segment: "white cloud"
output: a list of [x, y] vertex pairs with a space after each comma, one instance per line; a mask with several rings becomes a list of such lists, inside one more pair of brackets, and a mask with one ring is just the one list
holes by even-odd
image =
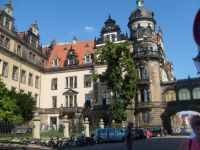
[[84, 28], [85, 32], [93, 32], [95, 29], [93, 27], [89, 26], [85, 26]]

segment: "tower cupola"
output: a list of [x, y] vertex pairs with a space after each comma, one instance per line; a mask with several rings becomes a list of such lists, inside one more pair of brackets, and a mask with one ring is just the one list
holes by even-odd
[[9, 1], [6, 5], [5, 3], [4, 11], [10, 16], [13, 17], [12, 12], [13, 14], [13, 10], [12, 1], [10, 0]]

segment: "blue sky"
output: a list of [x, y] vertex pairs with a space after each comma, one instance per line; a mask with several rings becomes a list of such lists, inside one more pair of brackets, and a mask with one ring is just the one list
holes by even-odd
[[[117, 24], [121, 27], [122, 32], [130, 32], [127, 26], [129, 14], [136, 8], [135, 0], [11, 0], [13, 1], [15, 24], [19, 32], [20, 31], [27, 31], [31, 24], [36, 20], [38, 21], [42, 45], [47, 45], [55, 36], [57, 43], [66, 42], [71, 42], [72, 37], [76, 36], [80, 41], [90, 40], [100, 36], [100, 31], [109, 15], [110, 14], [112, 18], [116, 20]], [[198, 9], [200, 8], [200, 0], [144, 0], [144, 5], [154, 12], [156, 21], [157, 22], [156, 27], [161, 26], [163, 32], [164, 46], [167, 59], [173, 63], [174, 67], [174, 73], [177, 79], [187, 78], [189, 74], [192, 77], [196, 77], [196, 69], [192, 59], [197, 55], [198, 50], [193, 38], [192, 30], [194, 18]], [[8, 0], [0, 0], [0, 5], [1, 9]]]

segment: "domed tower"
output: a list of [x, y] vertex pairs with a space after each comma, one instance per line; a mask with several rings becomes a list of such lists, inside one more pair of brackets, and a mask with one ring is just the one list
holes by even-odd
[[137, 8], [130, 14], [128, 26], [130, 30], [130, 39], [132, 43], [133, 49], [133, 58], [136, 64], [138, 71], [139, 76], [138, 87], [138, 96], [136, 100], [135, 118], [136, 122], [136, 126], [148, 127], [151, 126], [162, 126], [162, 122], [160, 116], [162, 112], [163, 108], [162, 91], [161, 82], [165, 80], [166, 81], [173, 80], [168, 74], [165, 65], [166, 67], [167, 61], [166, 63], [163, 47], [162, 32], [159, 30], [157, 33], [155, 30], [156, 21], [155, 21], [153, 12], [144, 7], [144, 0], [136, 0]]

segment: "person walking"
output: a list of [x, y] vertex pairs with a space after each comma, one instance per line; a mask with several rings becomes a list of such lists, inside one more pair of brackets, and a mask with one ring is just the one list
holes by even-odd
[[194, 116], [195, 118], [196, 119], [192, 119], [191, 122], [191, 126], [195, 133], [196, 137], [195, 137], [191, 139], [190, 138], [186, 140], [180, 145], [178, 150], [200, 150], [200, 116], [196, 116], [198, 115]]
[[132, 135], [132, 131], [133, 123], [132, 122], [128, 122], [128, 124], [126, 128], [125, 129], [125, 142], [127, 149], [128, 150], [132, 150], [132, 146], [134, 138], [133, 133]]

